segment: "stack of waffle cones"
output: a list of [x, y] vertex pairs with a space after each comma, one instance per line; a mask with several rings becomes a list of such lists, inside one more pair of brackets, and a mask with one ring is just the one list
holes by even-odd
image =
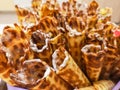
[[28, 89], [33, 90], [112, 90], [115, 84], [119, 81], [120, 77], [120, 58], [119, 60], [120, 54], [119, 46], [120, 38], [120, 27], [114, 23], [111, 22], [111, 8], [100, 8], [98, 3], [94, 0], [87, 6], [75, 0], [71, 0], [64, 2], [61, 4], [58, 3], [57, 0], [47, 0], [43, 2], [43, 0], [32, 0], [31, 7], [27, 8], [22, 8], [16, 5], [15, 7], [18, 16], [19, 24], [15, 24], [12, 26], [6, 26], [3, 30], [3, 32], [0, 37], [0, 76], [5, 82], [10, 84], [10, 85]]

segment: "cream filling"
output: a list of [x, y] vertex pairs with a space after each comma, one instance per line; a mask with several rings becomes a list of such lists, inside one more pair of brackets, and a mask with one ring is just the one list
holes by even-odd
[[36, 44], [34, 44], [30, 39], [30, 45], [32, 46], [30, 46], [32, 50], [38, 53], [42, 52], [46, 49], [48, 49], [48, 44], [50, 40], [51, 39], [45, 39], [45, 45], [40, 49], [38, 49]]
[[[89, 49], [90, 51], [91, 47], [95, 48], [99, 48], [97, 49], [101, 50], [101, 46], [100, 45], [96, 45], [96, 46], [93, 44], [89, 44], [91, 45], [86, 45], [80, 50], [84, 53], [88, 53]], [[89, 53], [93, 53], [95, 52], [91, 52], [91, 50]]]
[[45, 45], [40, 49], [37, 48], [37, 45], [32, 42], [32, 40], [30, 40], [30, 46], [32, 50], [38, 53], [42, 52], [46, 49], [48, 49], [48, 45], [49, 43], [52, 39], [49, 38], [53, 35], [50, 33], [46, 34], [42, 32], [41, 33], [38, 29], [37, 32], [40, 32], [45, 38]]
[[[66, 57], [64, 59], [63, 61], [62, 64], [60, 64], [60, 66], [57, 65], [56, 61], [60, 59], [58, 58], [57, 53], [59, 52], [59, 50], [57, 50], [53, 53], [52, 57], [54, 58], [52, 59], [52, 64], [53, 64], [54, 69], [56, 72], [65, 67], [69, 59], [69, 55], [68, 55], [67, 51], [64, 52], [64, 53]], [[58, 59], [57, 58], [58, 58]]]
[[69, 32], [68, 35], [72, 37], [81, 35], [82, 33], [77, 31], [76, 29], [72, 29], [67, 23], [68, 22], [65, 22], [66, 28]]

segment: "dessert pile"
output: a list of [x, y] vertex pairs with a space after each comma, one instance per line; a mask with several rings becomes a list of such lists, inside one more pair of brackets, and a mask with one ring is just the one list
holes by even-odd
[[112, 12], [111, 8], [100, 8], [98, 3], [94, 0], [89, 4], [84, 4], [75, 0], [64, 1], [60, 4], [55, 0], [32, 0], [31, 7], [22, 7], [15, 5], [15, 7], [18, 18], [19, 23], [15, 23], [13, 26], [7, 26], [3, 29], [3, 33], [0, 36], [0, 77], [7, 83], [13, 86], [24, 88], [31, 90], [111, 90], [114, 86], [120, 79], [120, 26], [112, 22], [111, 19]]

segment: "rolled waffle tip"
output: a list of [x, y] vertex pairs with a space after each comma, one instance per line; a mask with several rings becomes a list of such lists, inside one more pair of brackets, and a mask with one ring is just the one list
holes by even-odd
[[60, 48], [56, 50], [53, 54], [52, 63], [57, 75], [58, 75], [68, 83], [75, 88], [84, 87], [90, 85], [90, 83], [86, 76], [85, 75], [77, 65], [69, 54], [65, 49], [60, 47]]

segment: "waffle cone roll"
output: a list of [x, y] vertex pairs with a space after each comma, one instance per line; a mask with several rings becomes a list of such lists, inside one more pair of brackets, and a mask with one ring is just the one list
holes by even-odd
[[16, 85], [12, 79], [9, 77], [11, 76], [9, 76], [12, 71], [11, 67], [10, 66], [9, 64], [8, 66], [8, 61], [6, 57], [5, 52], [3, 50], [2, 51], [0, 47], [0, 78], [2, 78], [2, 80], [3, 80], [7, 83], [14, 86], [15, 85]]
[[1, 35], [0, 38], [0, 79], [1, 79], [5, 82], [11, 85], [15, 86], [16, 85], [14, 81], [10, 78], [10, 73], [13, 72], [12, 68], [11, 67], [8, 63], [8, 58], [7, 60], [6, 54], [3, 48], [4, 48], [1, 42]]
[[94, 0], [92, 0], [92, 1], [89, 5], [87, 11], [89, 16], [90, 15], [95, 15], [99, 6], [97, 2]]
[[112, 88], [113, 88], [115, 84], [110, 80], [99, 80], [101, 81], [93, 82], [93, 85], [88, 87], [78, 88], [80, 89], [74, 89], [77, 90], [112, 90]]
[[91, 44], [84, 46], [81, 51], [82, 51], [84, 60], [85, 61], [86, 71], [87, 75], [91, 81], [97, 81], [99, 78], [101, 71], [103, 63], [104, 57], [104, 52], [102, 51], [100, 46], [98, 45]]
[[54, 50], [59, 43], [62, 44], [63, 40], [62, 42], [62, 34], [58, 34], [58, 35], [52, 38], [46, 37], [52, 34], [43, 33], [42, 31], [38, 31], [37, 29], [37, 31], [33, 33], [30, 43], [31, 43], [31, 47], [33, 51], [34, 51], [36, 56], [40, 58], [41, 60], [45, 61], [48, 65], [52, 66], [52, 56], [51, 58], [53, 51], [54, 53]]
[[74, 89], [77, 90], [96, 90], [94, 86], [87, 86], [89, 87], [78, 88], [80, 89]]
[[30, 12], [26, 9], [19, 7], [17, 5], [15, 6], [17, 17], [18, 15], [18, 20], [21, 25], [22, 25], [23, 22], [26, 15], [27, 16], [29, 13]]
[[110, 45], [107, 45], [105, 48], [105, 59], [103, 65], [102, 71], [101, 72], [100, 79], [110, 79], [110, 75], [111, 71], [113, 68], [115, 64], [119, 59], [116, 48]]
[[12, 86], [23, 88], [30, 90], [74, 90], [72, 89], [79, 90], [111, 90], [115, 83], [117, 83], [120, 79], [120, 48], [119, 50], [120, 44], [120, 26], [112, 22], [111, 21], [111, 8], [100, 8], [98, 3], [94, 0], [88, 5], [82, 2], [78, 2], [77, 0], [65, 0], [61, 1], [53, 0], [30, 0], [32, 6], [28, 7], [21, 7], [15, 4], [16, 13], [18, 17], [18, 24], [16, 24], [4, 27], [2, 34], [0, 36], [0, 78]]
[[83, 68], [82, 63], [83, 65], [83, 63], [81, 59], [82, 58], [81, 55], [81, 49], [84, 45], [85, 44], [85, 40], [86, 36], [85, 38], [85, 32], [84, 31], [82, 32], [78, 32], [75, 28], [75, 30], [70, 27], [70, 26], [66, 24], [66, 27], [69, 31], [66, 36], [67, 37], [68, 45], [69, 49], [68, 50], [70, 54], [73, 58], [77, 64], [82, 70]]
[[31, 4], [33, 5], [31, 7], [36, 10], [37, 8], [38, 10], [42, 2], [42, 0], [32, 0]]
[[1, 37], [1, 42], [3, 46], [2, 47], [4, 50], [6, 54], [7, 60], [8, 58], [8, 63], [13, 67], [16, 69], [20, 67], [21, 67], [21, 63], [26, 59], [30, 59], [34, 57], [34, 55], [30, 48], [29, 43], [26, 36], [24, 32], [20, 26], [16, 24], [13, 25], [15, 26], [6, 26], [3, 31], [3, 33]]
[[74, 61], [73, 59], [69, 54], [63, 47], [60, 47], [53, 53], [52, 58], [52, 63], [55, 70], [57, 74], [58, 75], [72, 86], [75, 88], [85, 87], [86, 86], [90, 85], [90, 83], [87, 78], [81, 70]]
[[32, 60], [27, 60], [23, 63], [23, 67], [19, 70], [16, 72], [11, 74], [11, 77], [19, 87], [27, 88], [31, 90], [54, 90], [52, 89], [58, 90], [56, 89], [63, 90], [70, 90], [73, 88], [63, 80], [57, 76], [53, 70], [44, 62], [39, 59], [34, 59]]
[[112, 90], [112, 88], [113, 88], [115, 84], [110, 80], [99, 80], [101, 81], [94, 82], [93, 85], [94, 86], [96, 90]]
[[49, 42], [49, 40], [50, 39], [46, 38], [45, 37], [46, 34], [40, 31], [35, 31], [37, 32], [34, 32], [31, 38], [30, 42], [31, 48], [34, 52], [36, 56], [40, 58], [40, 59], [44, 61], [49, 65], [51, 66], [51, 56], [53, 51], [51, 46]]
[[27, 31], [29, 32], [28, 35], [31, 33], [31, 37], [30, 42], [32, 50], [34, 51], [36, 56], [40, 58], [40, 59], [44, 61], [51, 66], [51, 60], [52, 62], [51, 58], [53, 51], [60, 45], [58, 44], [63, 44], [64, 41], [63, 38], [62, 34], [58, 31], [56, 25], [57, 27], [56, 19], [48, 16], [46, 17], [41, 19], [39, 24], [37, 25], [40, 27], [36, 27], [34, 31], [31, 27], [32, 30]]

